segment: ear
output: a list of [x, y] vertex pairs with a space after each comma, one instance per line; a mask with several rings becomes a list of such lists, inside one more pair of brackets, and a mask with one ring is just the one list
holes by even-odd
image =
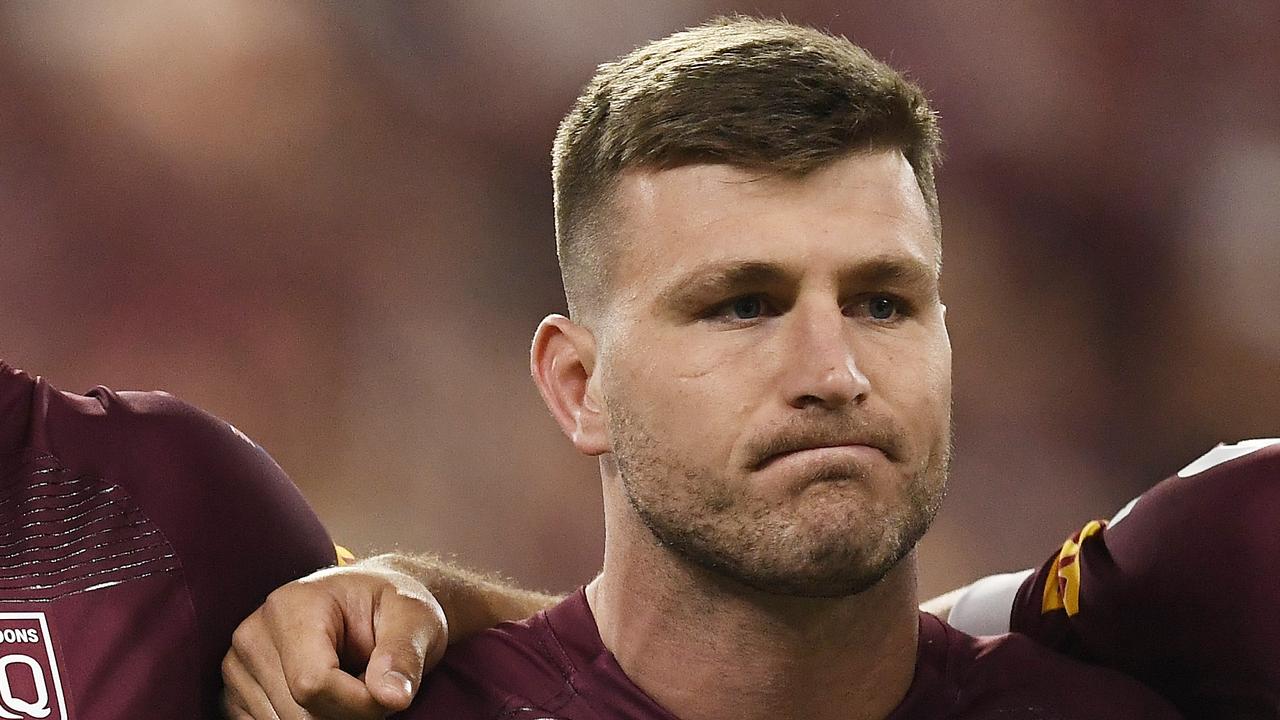
[[597, 456], [610, 451], [606, 422], [597, 395], [598, 385], [591, 382], [595, 368], [596, 343], [590, 331], [561, 315], [549, 315], [539, 325], [532, 344], [530, 362], [532, 376], [549, 410], [578, 450], [588, 456]]

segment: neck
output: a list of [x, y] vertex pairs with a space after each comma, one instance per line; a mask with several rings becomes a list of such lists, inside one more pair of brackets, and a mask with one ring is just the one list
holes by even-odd
[[603, 573], [587, 587], [587, 596], [604, 642], [632, 682], [682, 720], [706, 720], [802, 717], [814, 720], [878, 720], [887, 716], [905, 696], [914, 674], [918, 627], [914, 552], [906, 557], [876, 586], [857, 595], [839, 598], [803, 598], [765, 594], [692, 564], [656, 543], [622, 496], [606, 487], [606, 549]]

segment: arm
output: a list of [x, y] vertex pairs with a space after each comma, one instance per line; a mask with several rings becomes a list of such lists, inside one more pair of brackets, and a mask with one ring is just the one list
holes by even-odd
[[237, 629], [231, 650], [223, 663], [225, 712], [232, 718], [304, 718], [308, 712], [323, 717], [382, 718], [409, 705], [419, 686], [425, 668], [433, 667], [443, 654], [447, 639], [459, 640], [504, 620], [523, 618], [560, 600], [555, 596], [522, 590], [500, 580], [454, 566], [435, 557], [391, 554], [374, 557], [346, 567], [323, 570], [280, 588]]
[[557, 603], [564, 597], [519, 588], [505, 579], [492, 575], [483, 574], [450, 564], [434, 555], [383, 554], [364, 561], [369, 565], [384, 568], [410, 576], [426, 587], [440, 604], [448, 624], [448, 642], [456, 642], [504, 621], [523, 619]]

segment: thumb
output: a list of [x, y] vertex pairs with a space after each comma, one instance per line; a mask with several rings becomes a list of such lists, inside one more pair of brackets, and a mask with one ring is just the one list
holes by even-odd
[[443, 655], [447, 644], [447, 625], [442, 608], [432, 595], [424, 592], [386, 592], [381, 597], [374, 619], [375, 645], [366, 669], [365, 681], [372, 697], [391, 712], [407, 708], [419, 689], [425, 667], [434, 666]]

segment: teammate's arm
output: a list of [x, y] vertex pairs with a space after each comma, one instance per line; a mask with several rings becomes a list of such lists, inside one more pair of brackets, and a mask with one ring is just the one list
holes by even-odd
[[504, 621], [523, 619], [559, 602], [564, 596], [519, 588], [511, 582], [495, 575], [476, 572], [447, 562], [434, 555], [409, 555], [392, 553], [371, 558], [371, 562], [408, 575], [424, 585], [434, 596], [441, 606], [448, 623], [450, 642], [460, 640]]
[[380, 718], [407, 707], [418, 690], [424, 669], [432, 667], [443, 654], [445, 645], [507, 620], [524, 618], [559, 601], [559, 597], [518, 588], [508, 582], [458, 567], [433, 556], [390, 554], [370, 558], [346, 567], [325, 569], [278, 589], [236, 631], [232, 647], [223, 664], [225, 713], [232, 718], [302, 718], [313, 717]]

